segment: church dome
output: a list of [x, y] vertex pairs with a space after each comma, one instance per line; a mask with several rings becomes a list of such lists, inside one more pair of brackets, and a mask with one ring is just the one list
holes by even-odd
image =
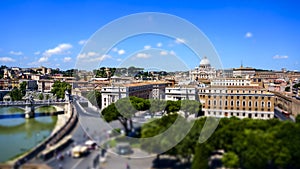
[[205, 66], [210, 65], [210, 63], [207, 57], [206, 56], [203, 58], [202, 59], [200, 62], [200, 66]]

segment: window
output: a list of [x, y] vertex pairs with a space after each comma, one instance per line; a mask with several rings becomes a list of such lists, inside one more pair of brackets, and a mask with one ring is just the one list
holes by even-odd
[[210, 107], [210, 100], [208, 100], [208, 104]]
[[237, 102], [237, 107], [241, 106], [240, 105], [240, 102], [238, 100]]
[[228, 106], [228, 102], [229, 101], [225, 100], [225, 106]]
[[214, 106], [216, 106], [217, 102], [216, 104], [216, 100], [214, 100], [213, 104], [214, 102]]
[[264, 101], [261, 102], [261, 107], [264, 108]]
[[271, 106], [271, 102], [266, 103], [268, 104], [268, 108], [272, 107]]
[[237, 96], [237, 99], [239, 99], [239, 96]]
[[250, 107], [252, 106], [252, 102], [250, 100], [248, 103], [249, 108]]
[[231, 101], [231, 106], [234, 106], [234, 101]]
[[242, 103], [243, 108], [244, 107], [247, 105], [244, 104], [246, 104], [244, 100]]
[[222, 106], [222, 100], [219, 101], [219, 106]]
[[243, 99], [246, 99], [246, 96], [243, 96]]
[[258, 103], [259, 102], [255, 101], [255, 107], [258, 107]]
[[245, 113], [243, 113], [243, 116], [245, 116]]
[[239, 116], [239, 113], [237, 113], [237, 116]]

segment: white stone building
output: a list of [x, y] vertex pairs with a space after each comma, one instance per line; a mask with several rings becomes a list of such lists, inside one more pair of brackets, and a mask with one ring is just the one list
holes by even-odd
[[200, 61], [200, 65], [190, 72], [192, 80], [207, 79], [212, 79], [216, 77], [216, 72], [215, 68], [211, 67], [211, 66], [210, 62], [206, 56]]
[[165, 100], [175, 101], [182, 100], [198, 100], [198, 92], [197, 88], [193, 87], [169, 87], [165, 89]]

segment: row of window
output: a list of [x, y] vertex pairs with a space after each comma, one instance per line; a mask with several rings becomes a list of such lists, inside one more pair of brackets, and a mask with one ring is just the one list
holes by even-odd
[[210, 89], [206, 90], [208, 89], [204, 90], [206, 89], [202, 89], [201, 88], [200, 93], [241, 93], [245, 94], [246, 93], [250, 94], [252, 93], [259, 94], [263, 94], [264, 91], [263, 90], [257, 91], [259, 90], [224, 90], [218, 89], [212, 90]]
[[[208, 100], [208, 106], [212, 106], [210, 105], [217, 106], [223, 106], [223, 101], [221, 100], [220, 99], [218, 104], [217, 101], [218, 100], [213, 100], [211, 104], [211, 100]], [[265, 101], [261, 101], [260, 104], [261, 108], [264, 108], [265, 107], [265, 103], [266, 103], [268, 108], [272, 107], [271, 106], [271, 102], [270, 101], [266, 102]], [[241, 106], [245, 107], [246, 105], [246, 101], [240, 101], [238, 100], [236, 101], [236, 105], [237, 107]], [[248, 107], [253, 107], [251, 106], [258, 107], [259, 102], [258, 101], [254, 101], [254, 105], [253, 106], [252, 101], [248, 101]], [[232, 99], [230, 102], [230, 106], [232, 106], [233, 107], [235, 103], [234, 102]], [[228, 106], [228, 102], [226, 99], [224, 102], [224, 106]]]
[[262, 117], [262, 118], [266, 117], [270, 118], [271, 116], [271, 114], [255, 113], [244, 113], [246, 112], [241, 113], [237, 112], [239, 113], [229, 112], [231, 113], [225, 112], [224, 113], [222, 112], [208, 111], [207, 113], [208, 115], [221, 116], [226, 116], [224, 117], [232, 116], [243, 117], [247, 117], [251, 118], [252, 116], [255, 117]]
[[240, 82], [234, 83], [221, 83], [215, 82], [213, 83], [212, 84], [212, 85], [225, 86], [248, 86], [251, 84], [249, 83], [238, 83]]
[[[241, 98], [245, 100], [246, 98], [250, 100], [252, 99], [252, 96], [236, 96], [235, 95], [236, 99], [240, 99]], [[262, 96], [260, 97], [262, 101], [263, 100], [266, 98], [267, 100], [271, 100], [271, 99], [270, 95], [269, 97], [266, 97]], [[229, 98], [234, 99], [234, 96], [229, 96], [231, 97], [227, 96], [218, 96], [221, 97], [228, 99]], [[217, 97], [215, 94], [214, 96], [208, 95], [208, 98], [214, 97], [212, 98], [216, 99]], [[257, 100], [259, 97], [259, 96], [253, 96], [253, 98]], [[200, 95], [200, 97], [204, 98], [206, 96], [204, 95]]]

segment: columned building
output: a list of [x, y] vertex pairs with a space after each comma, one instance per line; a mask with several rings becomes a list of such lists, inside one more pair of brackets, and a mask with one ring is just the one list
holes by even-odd
[[200, 61], [200, 63], [199, 67], [197, 67], [193, 70], [191, 70], [191, 76], [192, 80], [208, 79], [212, 79], [216, 77], [216, 72], [215, 68], [211, 67], [211, 66], [210, 62], [206, 56]]
[[102, 101], [101, 106], [102, 109], [122, 98], [133, 96], [146, 99], [165, 99], [165, 88], [169, 86], [171, 84], [168, 82], [143, 82], [139, 83], [133, 83], [115, 86], [102, 87], [101, 91]]
[[165, 96], [166, 94], [165, 100], [175, 101], [182, 100], [198, 100], [198, 95], [197, 97], [198, 92], [197, 88], [193, 87], [169, 87], [165, 89]]

